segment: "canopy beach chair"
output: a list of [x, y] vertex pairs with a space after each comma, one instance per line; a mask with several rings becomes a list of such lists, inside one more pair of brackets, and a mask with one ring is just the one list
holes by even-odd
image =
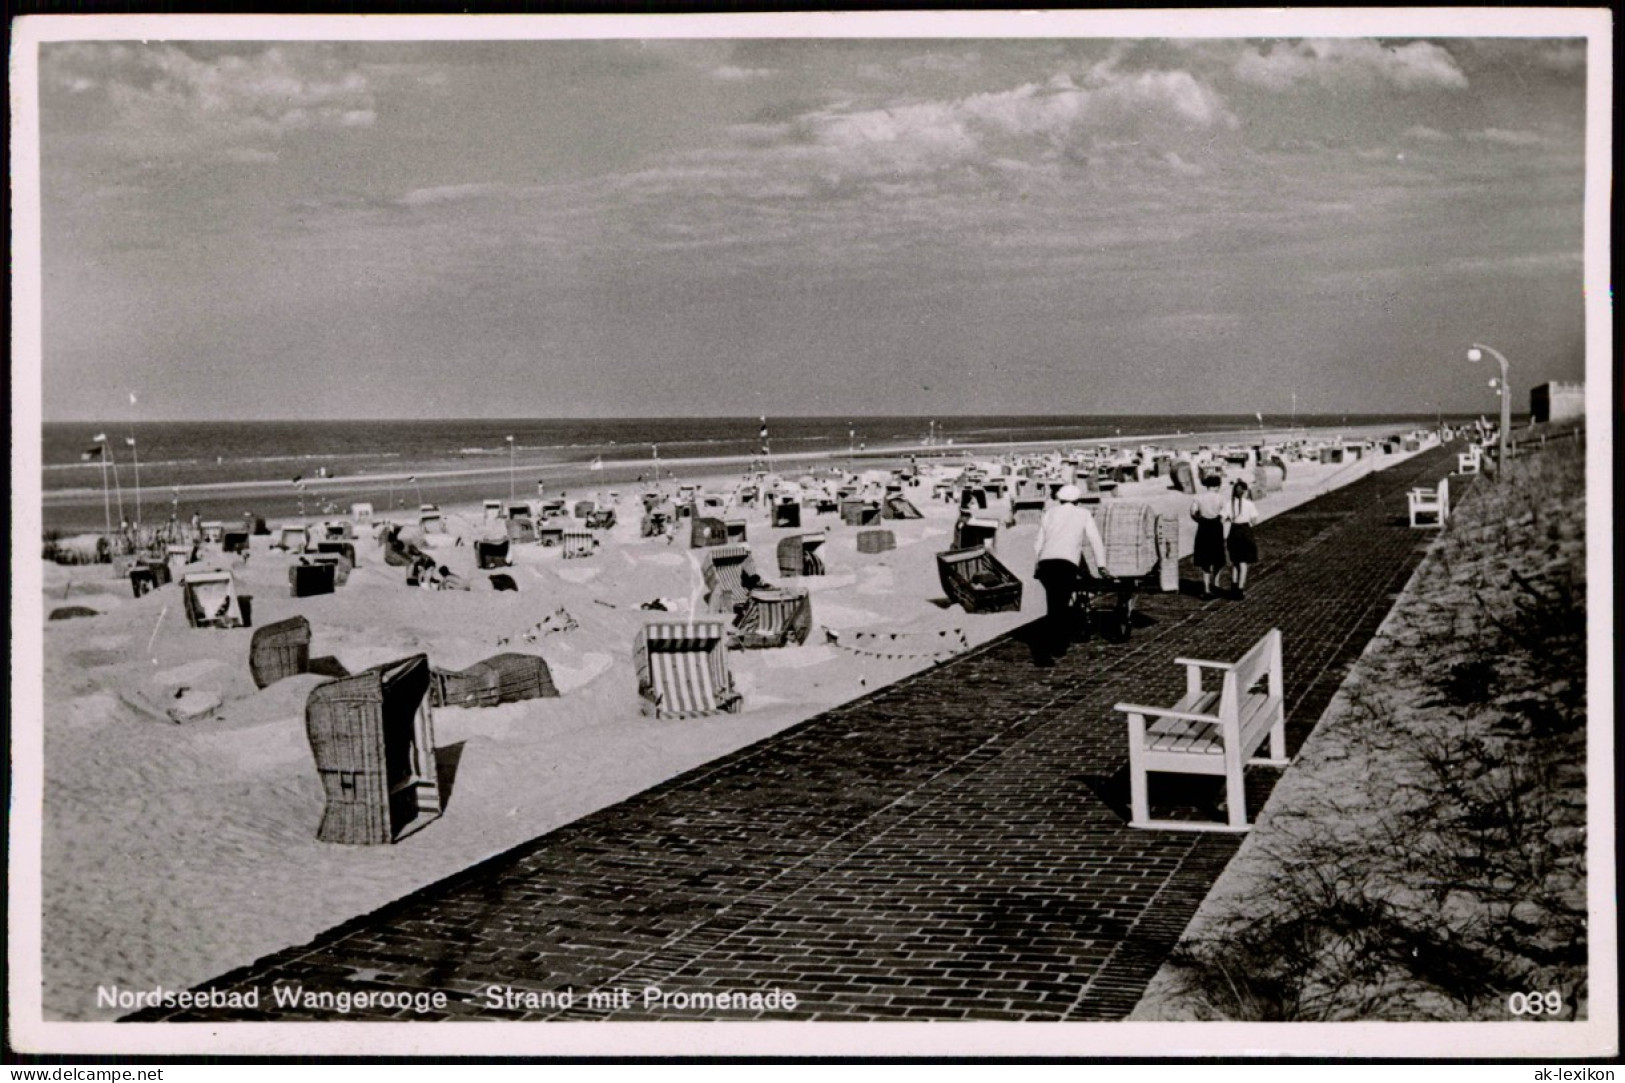
[[887, 498], [882, 509], [882, 518], [887, 519], [917, 519], [922, 518], [922, 513], [907, 499], [900, 495], [894, 495]]
[[430, 706], [487, 707], [537, 698], [558, 697], [558, 692], [545, 659], [540, 656], [509, 652], [493, 656], [461, 671], [431, 669]]
[[246, 554], [250, 552], [250, 531], [245, 530], [228, 530], [223, 533], [221, 542], [222, 552], [230, 554]]
[[824, 545], [826, 538], [821, 535], [794, 535], [783, 539], [778, 543], [777, 555], [780, 574], [787, 577], [825, 575], [825, 566], [817, 551]]
[[877, 502], [868, 500], [847, 499], [840, 502], [840, 513], [843, 524], [851, 526], [868, 526], [880, 520], [880, 507]]
[[703, 560], [701, 571], [706, 590], [705, 600], [708, 609], [714, 612], [730, 614], [745, 601], [750, 584], [759, 582], [750, 548], [742, 545], [723, 545], [708, 549]]
[[249, 663], [250, 671], [256, 687], [262, 689], [283, 678], [309, 672], [311, 632], [309, 622], [302, 616], [295, 616], [257, 629], [251, 638]]
[[724, 521], [728, 543], [743, 543], [747, 541], [747, 521], [743, 519], [729, 519]]
[[164, 562], [167, 566], [172, 578], [182, 573], [185, 567], [197, 560], [197, 547], [193, 545], [166, 545]]
[[537, 535], [534, 521], [528, 517], [512, 516], [507, 519], [507, 536], [511, 542], [532, 543], [537, 542]]
[[321, 524], [317, 533], [318, 544], [325, 542], [353, 540], [354, 536], [352, 524], [344, 520], [325, 522]]
[[317, 835], [318, 841], [349, 844], [381, 844], [395, 842], [439, 817], [442, 811], [434, 749], [432, 711], [427, 700], [431, 669], [425, 655], [417, 655], [317, 686], [310, 692], [306, 706], [306, 729], [326, 802]]
[[484, 520], [488, 522], [506, 518], [506, 510], [501, 499], [487, 499], [482, 502], [483, 516]]
[[998, 521], [990, 518], [969, 517], [960, 519], [955, 525], [953, 548], [958, 549], [985, 546], [991, 550], [995, 548], [999, 526]]
[[722, 620], [705, 621], [652, 623], [639, 630], [634, 639], [633, 652], [643, 713], [654, 717], [687, 718], [739, 712], [743, 698], [734, 690], [725, 654], [725, 629]]
[[861, 530], [856, 536], [856, 547], [858, 552], [868, 554], [875, 554], [896, 549], [896, 539], [893, 531], [884, 529]]
[[445, 533], [445, 523], [440, 509], [434, 505], [422, 505], [419, 514], [419, 527], [423, 533]]
[[290, 566], [288, 570], [291, 596], [298, 598], [335, 593], [337, 569], [333, 563], [303, 563]]
[[537, 527], [536, 534], [537, 541], [541, 546], [550, 548], [564, 545], [565, 530], [562, 526], [545, 524]]
[[665, 534], [670, 521], [670, 516], [664, 510], [648, 510], [641, 520], [640, 532], [642, 537], [656, 537]]
[[187, 574], [182, 581], [184, 606], [189, 624], [193, 627], [212, 627], [225, 628], [248, 627], [251, 622], [246, 598], [240, 598], [236, 591], [234, 577], [230, 571], [213, 570]]
[[[1092, 632], [1096, 624], [1104, 620], [1103, 628], [1118, 639], [1126, 642], [1132, 630], [1135, 598], [1138, 590], [1163, 587], [1162, 562], [1170, 547], [1175, 571], [1173, 589], [1177, 589], [1177, 520], [1170, 514], [1167, 527], [1151, 505], [1135, 503], [1109, 503], [1093, 510], [1103, 540], [1104, 567], [1097, 565], [1092, 547], [1085, 546], [1075, 588], [1074, 605], [1082, 616], [1085, 632]], [[1172, 528], [1172, 548], [1165, 532]]]
[[573, 514], [574, 518], [584, 520], [590, 517], [596, 509], [595, 501], [585, 500], [575, 502], [573, 509]]
[[477, 568], [481, 570], [490, 570], [510, 566], [512, 561], [509, 555], [510, 539], [504, 538], [500, 540], [476, 540], [474, 544]]
[[968, 613], [988, 613], [1019, 609], [1021, 604], [1022, 582], [1000, 563], [989, 549], [979, 546], [973, 548], [952, 550], [937, 554], [939, 580], [950, 601], [959, 604]]
[[780, 499], [773, 502], [771, 514], [771, 525], [776, 528], [780, 527], [795, 528], [801, 526], [801, 508], [799, 502], [793, 499]]
[[353, 503], [350, 507], [350, 517], [353, 522], [360, 523], [372, 522], [374, 510], [370, 502]]
[[222, 539], [225, 527], [223, 521], [205, 521], [200, 524], [203, 541], [211, 543], [219, 543]]
[[690, 540], [690, 548], [700, 548], [724, 545], [728, 543], [728, 531], [724, 521], [714, 517], [696, 516], [691, 519]]
[[589, 529], [602, 530], [608, 530], [614, 528], [616, 521], [616, 511], [612, 508], [598, 508], [589, 515], [586, 520], [586, 525]]
[[792, 643], [799, 645], [805, 642], [811, 630], [812, 618], [811, 598], [808, 592], [775, 588], [762, 588], [749, 591], [744, 607], [736, 620], [738, 646], [747, 649], [778, 648]]
[[599, 545], [599, 539], [588, 530], [567, 530], [562, 533], [563, 558], [570, 559], [593, 556]]
[[277, 547], [292, 552], [304, 552], [309, 546], [310, 542], [309, 529], [303, 525], [288, 525], [281, 528]]
[[341, 568], [344, 573], [353, 568], [358, 564], [354, 543], [349, 541], [322, 541], [317, 543], [316, 550], [317, 554], [324, 556], [331, 556], [339, 558], [347, 567]]

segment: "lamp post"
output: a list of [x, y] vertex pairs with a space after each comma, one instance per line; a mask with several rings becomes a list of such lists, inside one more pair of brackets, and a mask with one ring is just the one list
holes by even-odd
[[507, 435], [506, 440], [510, 450], [510, 504], [515, 498], [515, 448], [513, 435]]
[[1488, 354], [1496, 359], [1500, 367], [1498, 390], [1500, 397], [1500, 433], [1497, 454], [1497, 482], [1501, 481], [1504, 476], [1505, 464], [1508, 456], [1510, 425], [1510, 389], [1508, 377], [1509, 362], [1500, 352], [1491, 347], [1475, 342], [1467, 353], [1468, 360], [1474, 362], [1482, 360], [1484, 355]]

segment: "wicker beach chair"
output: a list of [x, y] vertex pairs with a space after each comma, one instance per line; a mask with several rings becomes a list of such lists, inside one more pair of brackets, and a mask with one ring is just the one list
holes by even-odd
[[747, 521], [743, 519], [727, 519], [724, 524], [728, 543], [743, 543], [747, 541]]
[[334, 593], [337, 580], [337, 570], [335, 564], [326, 562], [296, 564], [289, 567], [290, 596], [298, 598]]
[[538, 698], [558, 697], [558, 692], [545, 659], [540, 656], [509, 652], [493, 656], [461, 671], [431, 669], [430, 706], [486, 707]]
[[633, 650], [642, 713], [658, 718], [690, 718], [740, 711], [743, 698], [734, 690], [725, 654], [725, 627], [722, 621], [653, 622], [636, 633]]
[[986, 518], [970, 517], [961, 519], [955, 523], [953, 549], [964, 549], [983, 545], [990, 550], [995, 549], [999, 527], [997, 520]]
[[354, 538], [352, 524], [344, 520], [325, 522], [319, 526], [317, 534], [318, 546], [324, 542], [348, 541]]
[[772, 505], [771, 520], [771, 527], [798, 528], [801, 524], [801, 508], [799, 502], [792, 500], [778, 500]]
[[311, 634], [309, 622], [302, 616], [296, 616], [256, 629], [250, 641], [249, 668], [256, 687], [262, 689], [281, 679], [310, 671], [310, 648]]
[[806, 592], [776, 588], [761, 588], [749, 592], [744, 606], [736, 620], [736, 638], [740, 647], [747, 649], [779, 648], [792, 643], [799, 645], [806, 641], [812, 626], [812, 608], [810, 595]]
[[302, 525], [295, 526], [285, 526], [281, 528], [277, 547], [291, 552], [302, 553], [309, 547], [310, 541], [308, 528]]
[[165, 551], [164, 563], [168, 568], [172, 576], [181, 574], [186, 566], [194, 562], [197, 558], [197, 546], [184, 544], [166, 546]]
[[246, 530], [229, 530], [223, 533], [221, 542], [222, 552], [229, 554], [246, 554], [250, 552], [250, 531]]
[[511, 516], [507, 520], [507, 536], [511, 542], [534, 543], [538, 540], [534, 521], [528, 517]]
[[911, 502], [901, 495], [893, 495], [886, 499], [882, 507], [882, 518], [904, 520], [922, 518], [922, 513]]
[[356, 523], [368, 523], [372, 521], [374, 514], [374, 509], [371, 503], [365, 502], [360, 502], [350, 505], [350, 519]]
[[562, 534], [561, 542], [565, 559], [589, 557], [595, 554], [599, 544], [598, 538], [589, 531], [581, 530], [564, 530]]
[[856, 537], [856, 547], [858, 552], [868, 554], [875, 554], [896, 549], [896, 540], [895, 535], [891, 530], [877, 529], [861, 530]]
[[348, 844], [383, 844], [397, 841], [442, 815], [435, 756], [432, 715], [428, 700], [431, 668], [425, 655], [417, 655], [317, 686], [310, 692], [306, 706], [307, 735], [324, 791], [325, 805], [317, 835], [318, 841]]
[[504, 538], [500, 540], [476, 540], [474, 544], [477, 568], [481, 570], [489, 570], [507, 567], [513, 563], [509, 555], [510, 539]]
[[968, 613], [988, 613], [1019, 609], [1021, 604], [1022, 582], [1000, 563], [989, 549], [979, 546], [973, 548], [952, 550], [937, 554], [939, 580], [950, 601], [960, 605]]
[[585, 500], [575, 502], [573, 509], [573, 514], [574, 518], [584, 520], [590, 517], [596, 509], [595, 501]]
[[879, 521], [881, 517], [879, 505], [876, 501], [849, 499], [840, 502], [840, 515], [844, 524], [850, 526], [867, 526]]
[[200, 524], [202, 535], [202, 540], [209, 543], [219, 543], [222, 539], [225, 528], [224, 523], [220, 521], [205, 521]]
[[690, 538], [690, 548], [699, 548], [728, 545], [728, 531], [724, 521], [717, 518], [702, 516], [696, 516], [691, 519]]
[[670, 520], [669, 516], [663, 511], [654, 510], [646, 512], [642, 519], [640, 531], [642, 537], [657, 537], [665, 534]]
[[536, 528], [536, 536], [538, 544], [547, 548], [562, 546], [564, 542], [565, 531], [563, 527], [555, 524], [543, 523]]
[[827, 539], [821, 535], [793, 535], [780, 540], [777, 549], [777, 557], [780, 574], [787, 577], [821, 575], [825, 574], [824, 564], [818, 552]]
[[190, 626], [224, 628], [248, 627], [251, 622], [246, 600], [237, 594], [233, 574], [228, 571], [212, 570], [187, 574], [182, 581], [184, 607]]
[[705, 601], [708, 609], [714, 612], [730, 614], [745, 601], [749, 588], [747, 583], [758, 581], [750, 547], [741, 545], [724, 545], [709, 548], [704, 556], [701, 568], [702, 576], [706, 589]]
[[482, 512], [484, 521], [493, 522], [507, 518], [507, 512], [501, 499], [487, 499], [482, 501]]
[[612, 529], [616, 523], [616, 511], [612, 508], [599, 508], [589, 515], [586, 520], [586, 525], [589, 529], [602, 530]]

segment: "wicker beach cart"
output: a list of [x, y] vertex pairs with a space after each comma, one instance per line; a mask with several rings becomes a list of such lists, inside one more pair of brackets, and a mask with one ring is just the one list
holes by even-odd
[[1172, 589], [1177, 590], [1177, 559], [1178, 519], [1172, 515], [1159, 516], [1149, 504], [1109, 502], [1092, 509], [1101, 533], [1106, 560], [1104, 570], [1096, 565], [1092, 548], [1085, 546], [1074, 592], [1074, 609], [1080, 614], [1086, 635], [1101, 627], [1112, 638], [1127, 640], [1131, 634], [1136, 595], [1141, 590], [1169, 589], [1167, 572], [1173, 571]]
[[256, 629], [250, 641], [249, 668], [256, 687], [262, 689], [283, 678], [309, 672], [311, 632], [309, 622], [303, 616], [296, 616]]
[[310, 692], [306, 706], [306, 732], [324, 790], [325, 807], [316, 838], [326, 843], [379, 844], [395, 842], [437, 818], [442, 811], [435, 760], [432, 714], [428, 701], [431, 668], [425, 655], [417, 655], [317, 686]]
[[952, 550], [937, 554], [939, 580], [950, 602], [959, 604], [968, 613], [988, 613], [1020, 609], [1022, 593], [1022, 582], [1000, 563], [989, 548], [978, 546], [973, 548]]

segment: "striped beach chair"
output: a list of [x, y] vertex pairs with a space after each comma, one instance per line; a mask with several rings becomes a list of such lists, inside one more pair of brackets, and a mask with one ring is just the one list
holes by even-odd
[[597, 538], [590, 531], [582, 530], [564, 530], [562, 534], [563, 557], [568, 559], [592, 556], [596, 550], [599, 543]]
[[779, 648], [792, 643], [799, 645], [806, 641], [812, 626], [811, 596], [804, 590], [788, 590], [777, 588], [751, 590], [736, 622], [737, 640], [740, 647], [747, 649]]
[[796, 535], [780, 540], [777, 552], [780, 574], [787, 577], [821, 575], [825, 574], [825, 566], [818, 552], [827, 539], [821, 535]]
[[278, 547], [291, 552], [304, 552], [309, 546], [310, 542], [308, 529], [302, 525], [295, 526], [284, 526], [281, 530]]
[[732, 614], [736, 606], [745, 602], [748, 592], [745, 582], [747, 576], [754, 579], [756, 575], [751, 551], [748, 546], [738, 545], [713, 546], [707, 550], [701, 567], [702, 575], [706, 588], [706, 606], [713, 612]]
[[734, 691], [725, 656], [725, 624], [717, 619], [688, 622], [659, 622], [646, 625], [635, 636], [633, 648], [642, 713], [658, 718], [689, 718], [739, 712], [743, 698]]

